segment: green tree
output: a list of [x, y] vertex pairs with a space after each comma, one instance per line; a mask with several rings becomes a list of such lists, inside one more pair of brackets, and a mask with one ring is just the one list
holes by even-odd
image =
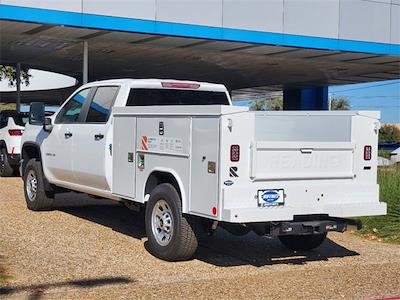
[[332, 97], [330, 103], [330, 110], [350, 110], [350, 103], [348, 99], [348, 98], [341, 96], [337, 97]]
[[[0, 81], [7, 80], [8, 80], [8, 84], [11, 88], [16, 86], [17, 76], [16, 68], [12, 66], [0, 65]], [[29, 68], [27, 67], [21, 67], [20, 78], [21, 76], [21, 83], [26, 85], [27, 86], [29, 85], [31, 76], [33, 76], [29, 74]]]
[[250, 110], [257, 111], [270, 110], [268, 111], [275, 110], [283, 110], [283, 98], [281, 97], [277, 97], [275, 98], [255, 100], [254, 100], [250, 108]]
[[379, 141], [382, 142], [400, 142], [400, 129], [397, 127], [396, 126], [387, 124], [382, 126], [379, 131]]

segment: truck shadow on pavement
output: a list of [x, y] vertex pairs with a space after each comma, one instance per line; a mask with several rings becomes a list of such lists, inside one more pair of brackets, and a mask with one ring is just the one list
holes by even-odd
[[129, 284], [135, 281], [127, 277], [105, 277], [103, 278], [97, 278], [77, 280], [66, 281], [62, 282], [50, 283], [37, 284], [22, 286], [8, 286], [0, 287], [0, 296], [11, 296], [15, 294], [25, 293], [29, 293], [28, 299], [32, 300], [42, 298], [45, 294], [45, 292], [52, 289], [69, 287], [70, 288], [92, 288], [109, 285], [120, 285]]
[[[314, 261], [326, 261], [332, 258], [355, 256], [360, 254], [340, 245], [328, 238], [320, 247], [312, 251], [304, 252], [296, 252], [289, 250], [282, 246], [278, 239], [269, 239], [264, 237], [260, 237], [253, 233], [248, 234], [240, 237], [234, 236], [222, 229], [218, 229], [213, 236], [206, 241], [202, 242], [194, 258], [213, 265], [224, 267], [247, 265], [252, 265], [258, 267], [267, 265], [294, 264], [303, 264]], [[92, 199], [88, 199], [88, 201], [68, 202], [68, 207], [64, 206], [65, 201], [59, 201], [59, 210], [83, 219], [100, 224], [120, 233], [139, 239], [146, 237], [144, 225], [144, 213], [137, 213], [133, 212], [121, 205], [111, 205], [103, 200]]]
[[269, 265], [301, 265], [315, 261], [327, 261], [332, 258], [337, 258], [353, 256], [358, 256], [359, 254], [340, 245], [328, 238], [320, 247], [311, 251], [295, 251], [289, 250], [283, 246], [277, 238], [271, 238], [261, 237], [252, 232], [242, 237], [233, 236], [222, 229], [217, 231], [214, 235], [207, 243], [203, 243], [197, 252], [196, 258], [205, 262], [218, 266], [226, 267], [242, 265], [246, 264], [258, 267]]

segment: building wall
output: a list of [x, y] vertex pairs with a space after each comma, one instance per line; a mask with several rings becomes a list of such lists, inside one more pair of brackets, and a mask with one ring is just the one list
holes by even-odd
[[44, 0], [0, 0], [0, 4], [20, 6], [112, 16], [188, 24], [278, 33], [359, 41], [400, 44], [400, 0], [111, 0], [70, 0], [66, 1]]

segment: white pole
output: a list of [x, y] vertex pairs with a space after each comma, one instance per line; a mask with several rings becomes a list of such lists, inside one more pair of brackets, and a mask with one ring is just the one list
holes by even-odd
[[83, 41], [83, 70], [82, 74], [83, 78], [82, 77], [83, 84], [89, 83], [88, 82], [88, 43], [87, 41]]
[[16, 103], [16, 108], [17, 112], [20, 112], [21, 100], [21, 91], [20, 87], [21, 83], [21, 64], [19, 63], [17, 63], [16, 68], [16, 90], [17, 94]]

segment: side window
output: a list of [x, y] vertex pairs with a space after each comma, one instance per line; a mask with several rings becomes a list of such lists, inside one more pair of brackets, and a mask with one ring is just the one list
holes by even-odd
[[96, 91], [92, 101], [89, 108], [86, 120], [86, 122], [91, 123], [104, 123], [108, 121], [110, 111], [114, 100], [117, 94], [119, 87], [115, 86], [105, 86], [103, 87], [98, 87]]
[[64, 106], [59, 113], [56, 118], [56, 123], [72, 123], [77, 122], [79, 116], [83, 106], [90, 93], [90, 88], [87, 88], [74, 95]]

